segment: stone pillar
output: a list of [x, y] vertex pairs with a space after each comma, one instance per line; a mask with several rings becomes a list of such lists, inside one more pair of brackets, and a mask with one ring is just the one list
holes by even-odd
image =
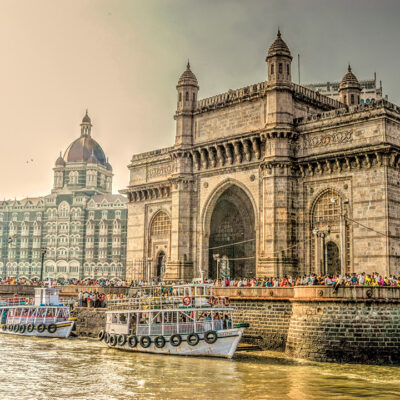
[[263, 217], [262, 223], [264, 232], [261, 245], [261, 256], [259, 262], [258, 275], [263, 276], [275, 276], [292, 275], [296, 273], [297, 260], [295, 247], [293, 247], [296, 243], [296, 233], [295, 202], [294, 198], [295, 194], [295, 180], [291, 173], [292, 169], [290, 164], [281, 163], [279, 164], [268, 163], [262, 165]]
[[164, 279], [168, 281], [184, 280], [186, 281], [193, 278], [193, 262], [191, 258], [192, 228], [191, 212], [192, 208], [192, 186], [193, 184], [191, 179], [177, 178], [172, 183], [171, 196], [172, 202], [171, 217], [171, 252], [170, 257], [167, 263], [166, 271]]
[[143, 265], [145, 253], [145, 242], [142, 235], [146, 236], [145, 223], [145, 206], [144, 202], [130, 202], [128, 204], [127, 240], [126, 277], [127, 281], [146, 279], [143, 275]]

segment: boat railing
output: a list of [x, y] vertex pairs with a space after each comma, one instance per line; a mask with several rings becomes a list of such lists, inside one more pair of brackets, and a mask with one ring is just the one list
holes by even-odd
[[59, 317], [44, 317], [24, 316], [15, 316], [11, 317], [7, 317], [7, 323], [10, 324], [30, 324], [28, 323], [38, 324], [42, 323], [46, 324], [51, 323], [62, 322], [66, 320], [66, 319], [67, 318], [58, 316]]
[[7, 299], [0, 301], [0, 307], [14, 306], [29, 305], [33, 304], [34, 303], [34, 299], [32, 298], [11, 298]]
[[163, 324], [159, 323], [150, 325], [150, 333], [148, 324], [140, 324], [137, 328], [136, 334], [140, 336], [145, 335], [170, 335], [178, 333], [181, 334], [199, 333], [203, 333], [210, 330], [223, 330], [223, 320], [216, 320], [214, 321], [197, 322], [181, 323], [165, 323]]
[[127, 310], [131, 309], [140, 310], [165, 309], [200, 307], [211, 307], [208, 301], [210, 296], [197, 296], [193, 297], [185, 296], [170, 296], [148, 297], [141, 297], [121, 299], [114, 299], [108, 300], [107, 304], [108, 310]]

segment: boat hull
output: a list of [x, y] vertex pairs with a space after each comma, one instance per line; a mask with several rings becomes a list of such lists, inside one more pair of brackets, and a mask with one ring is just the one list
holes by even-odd
[[178, 346], [173, 346], [166, 336], [166, 342], [163, 348], [156, 347], [152, 336], [152, 341], [149, 347], [145, 348], [139, 343], [134, 347], [130, 347], [128, 343], [126, 343], [122, 346], [117, 344], [115, 346], [105, 343], [108, 347], [127, 351], [148, 353], [174, 355], [191, 356], [204, 356], [213, 357], [232, 358], [242, 337], [245, 328], [234, 328], [221, 331], [216, 331], [217, 335], [216, 343], [210, 344], [205, 341], [203, 335], [199, 334], [200, 339], [198, 344], [194, 346], [189, 345], [186, 339], [188, 335], [182, 335], [182, 343]]
[[16, 332], [8, 330], [3, 330], [3, 326], [0, 324], [0, 334], [5, 334], [23, 336], [39, 337], [50, 338], [68, 338], [71, 334], [74, 325], [74, 321], [66, 321], [60, 322], [55, 323], [57, 329], [54, 333], [50, 333], [46, 328], [43, 332], [39, 332], [36, 328], [31, 332], [26, 331], [22, 333], [20, 332]]

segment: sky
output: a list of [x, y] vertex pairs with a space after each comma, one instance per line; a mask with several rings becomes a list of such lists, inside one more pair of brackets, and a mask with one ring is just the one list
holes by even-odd
[[53, 168], [56, 159], [80, 133], [80, 124], [87, 107], [93, 124], [92, 135], [100, 144], [113, 167], [113, 192], [128, 186], [129, 174], [127, 167], [133, 154], [174, 145], [175, 131], [176, 84], [189, 59], [200, 86], [199, 99], [266, 80], [266, 53], [279, 28], [293, 55], [293, 77], [297, 80], [297, 54], [300, 54], [301, 84], [340, 80], [346, 72], [348, 62], [359, 79], [372, 79], [374, 72], [383, 83], [383, 90], [391, 102], [400, 104], [400, 83], [398, 70], [400, 63], [399, 40], [400, 1], [392, 0], [94, 0], [0, 0], [0, 199], [19, 198], [49, 194], [53, 183]]

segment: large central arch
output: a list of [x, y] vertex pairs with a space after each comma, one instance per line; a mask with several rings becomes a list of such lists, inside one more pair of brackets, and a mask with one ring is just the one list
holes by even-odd
[[[256, 227], [255, 208], [254, 203], [246, 189], [236, 184], [229, 181], [219, 187], [211, 197], [206, 207], [204, 222], [204, 231], [203, 252], [204, 262], [208, 267], [208, 276], [214, 280], [217, 276], [221, 278], [228, 276], [232, 278], [249, 277], [256, 277]], [[228, 259], [228, 263], [221, 261], [217, 262], [214, 255], [218, 255], [220, 260], [221, 258]]]

